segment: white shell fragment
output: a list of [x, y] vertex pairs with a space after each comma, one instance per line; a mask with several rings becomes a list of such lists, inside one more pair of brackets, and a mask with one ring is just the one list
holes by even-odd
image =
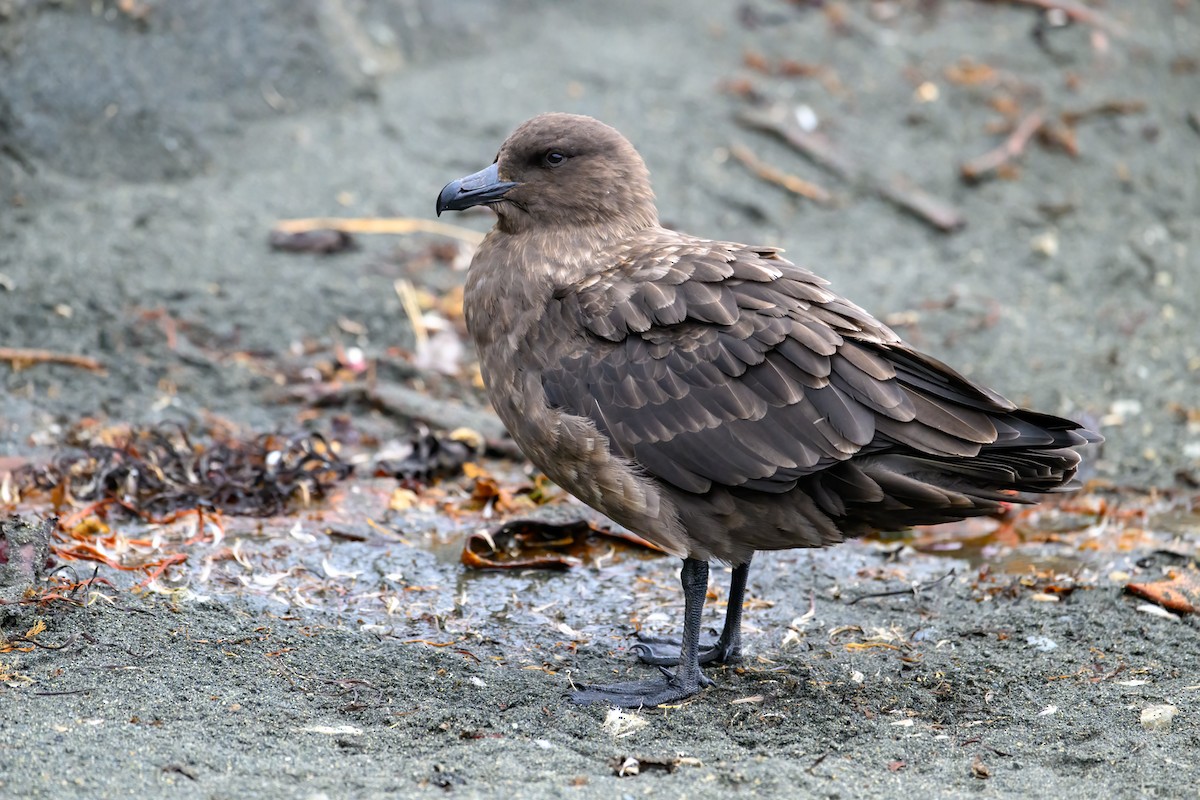
[[1166, 704], [1145, 707], [1141, 712], [1140, 719], [1143, 728], [1149, 731], [1165, 731], [1170, 729], [1173, 718], [1179, 714], [1179, 709], [1175, 706]]

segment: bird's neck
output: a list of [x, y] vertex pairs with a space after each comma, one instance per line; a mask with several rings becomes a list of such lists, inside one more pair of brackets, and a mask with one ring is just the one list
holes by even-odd
[[567, 226], [508, 233], [498, 227], [488, 234], [474, 257], [467, 280], [464, 299], [467, 325], [478, 347], [485, 347], [502, 338], [514, 343], [540, 318], [556, 291], [580, 282], [596, 271], [596, 265], [605, 261], [600, 253], [613, 248], [638, 232], [621, 226]]

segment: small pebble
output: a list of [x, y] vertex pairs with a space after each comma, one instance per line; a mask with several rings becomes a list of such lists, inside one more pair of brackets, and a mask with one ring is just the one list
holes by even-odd
[[1036, 253], [1046, 258], [1053, 258], [1059, 253], [1059, 241], [1056, 231], [1049, 230], [1033, 237], [1030, 242], [1031, 249]]
[[937, 101], [940, 95], [940, 90], [936, 84], [927, 81], [919, 85], [914, 94], [916, 100], [921, 103], [929, 103]]

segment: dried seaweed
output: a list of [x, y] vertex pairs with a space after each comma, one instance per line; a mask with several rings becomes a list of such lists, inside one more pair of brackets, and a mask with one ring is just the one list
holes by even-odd
[[415, 481], [426, 482], [434, 479], [453, 477], [461, 474], [464, 464], [480, 456], [484, 445], [482, 436], [466, 429], [459, 429], [448, 434], [436, 434], [423, 425], [417, 424], [412, 438], [398, 443], [387, 453], [376, 462], [376, 474], [395, 477], [403, 481]]
[[107, 500], [144, 519], [154, 520], [184, 509], [202, 509], [237, 515], [266, 517], [283, 513], [292, 499], [320, 497], [336, 482], [348, 477], [354, 467], [340, 459], [333, 447], [318, 433], [304, 433], [287, 436], [269, 433], [248, 441], [224, 440], [194, 442], [188, 432], [176, 425], [137, 430], [115, 444], [94, 443], [58, 455], [50, 465], [25, 467], [16, 477], [24, 490], [45, 490], [66, 501], [98, 502]]
[[569, 569], [580, 565], [586, 560], [596, 561], [601, 546], [611, 550], [611, 546], [603, 540], [615, 540], [657, 551], [656, 546], [638, 536], [618, 528], [611, 529], [599, 528], [585, 519], [561, 524], [553, 524], [535, 520], [517, 519], [506, 523], [493, 531], [478, 531], [469, 535], [464, 543], [461, 560], [466, 567], [476, 569], [522, 569], [526, 568]]

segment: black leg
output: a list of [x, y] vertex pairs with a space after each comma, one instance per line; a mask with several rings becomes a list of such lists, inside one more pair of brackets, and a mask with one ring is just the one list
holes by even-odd
[[701, 688], [711, 685], [712, 681], [703, 674], [700, 667], [700, 624], [708, 585], [708, 563], [697, 559], [687, 558], [683, 563], [680, 576], [685, 602], [684, 627], [679, 654], [673, 662], [679, 665], [674, 673], [660, 666], [661, 677], [645, 681], [626, 682], [604, 686], [585, 686], [570, 696], [574, 702], [582, 704], [602, 702], [621, 707], [650, 707], [681, 700], [699, 692]]
[[684, 624], [681, 649], [678, 659], [679, 666], [675, 674], [676, 678], [695, 687], [689, 694], [698, 692], [702, 677], [699, 660], [700, 633], [703, 611], [707, 593], [709, 569], [708, 562], [695, 559], [686, 558], [681, 570], [680, 578], [685, 600]]
[[741, 661], [741, 625], [745, 592], [750, 564], [748, 560], [734, 568], [729, 591], [725, 623], [718, 644], [719, 657], [714, 659], [722, 663], [729, 663]]
[[[749, 571], [750, 559], [733, 569], [728, 598], [727, 610], [723, 629], [719, 637], [700, 644], [699, 659], [701, 664], [716, 663], [729, 664], [741, 660], [741, 638], [740, 631], [745, 590]], [[678, 657], [674, 649], [681, 646], [681, 641], [674, 637], [656, 637], [639, 634], [639, 642], [634, 648], [642, 662], [659, 665], [670, 665], [678, 663]]]

